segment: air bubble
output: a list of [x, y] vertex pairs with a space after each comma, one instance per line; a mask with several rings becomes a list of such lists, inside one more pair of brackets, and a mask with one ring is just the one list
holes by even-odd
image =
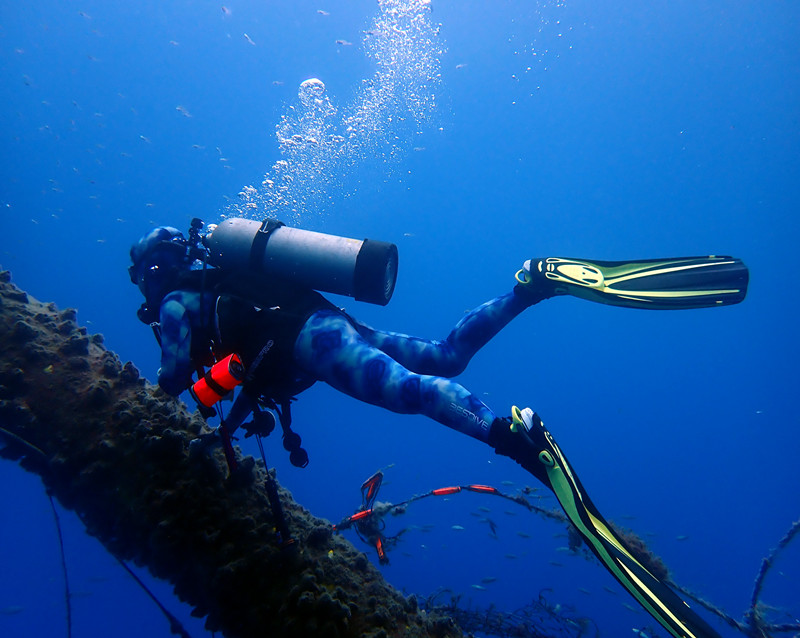
[[363, 38], [363, 47], [375, 70], [374, 76], [363, 81], [353, 101], [339, 111], [328, 96], [324, 82], [318, 78], [309, 78], [299, 85], [297, 103], [288, 106], [275, 129], [281, 157], [264, 176], [259, 192], [243, 189], [245, 203], [232, 203], [226, 212], [252, 217], [278, 217], [285, 221], [298, 223], [307, 216], [320, 214], [336, 199], [333, 194], [348, 195], [343, 176], [352, 175], [358, 167], [377, 163], [386, 174], [413, 145], [413, 137], [422, 132], [436, 111], [435, 93], [439, 86], [442, 48], [437, 42], [438, 26], [430, 23], [430, 0], [378, 0], [379, 11]]

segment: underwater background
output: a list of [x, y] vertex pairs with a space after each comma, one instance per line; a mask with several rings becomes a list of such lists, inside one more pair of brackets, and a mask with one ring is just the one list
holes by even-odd
[[[160, 353], [149, 329], [135, 318], [140, 295], [127, 276], [129, 246], [156, 224], [186, 229], [194, 216], [213, 224], [225, 216], [274, 217], [309, 230], [395, 242], [401, 252], [396, 295], [386, 308], [328, 296], [374, 327], [443, 339], [465, 311], [509, 289], [524, 259], [551, 255], [613, 260], [707, 254], [735, 254], [751, 268], [749, 296], [740, 306], [684, 312], [649, 312], [602, 306], [571, 298], [551, 299], [526, 311], [477, 355], [459, 380], [502, 415], [514, 404], [535, 408], [561, 445], [602, 514], [641, 535], [670, 568], [673, 579], [739, 618], [747, 608], [761, 560], [800, 516], [797, 386], [800, 381], [796, 252], [800, 249], [800, 5], [785, 1], [561, 2], [448, 0], [232, 1], [146, 0], [134, 3], [44, 0], [0, 5], [1, 264], [30, 295], [78, 310], [78, 323], [105, 335], [105, 345], [154, 380]], [[408, 527], [382, 572], [393, 585], [424, 597], [443, 587], [479, 606], [512, 611], [539, 597], [594, 622], [602, 636], [665, 635], [598, 563], [565, 553], [565, 528], [496, 497], [464, 494], [422, 500], [386, 523], [388, 535]], [[536, 480], [491, 449], [422, 417], [391, 414], [316, 384], [294, 405], [294, 423], [312, 460], [305, 470], [292, 467], [276, 435], [265, 443], [279, 480], [312, 513], [336, 522], [358, 508], [361, 482], [382, 467], [386, 477], [378, 499], [396, 502], [437, 487], [485, 482], [511, 494]], [[5, 461], [0, 464], [0, 636], [57, 636], [66, 634], [58, 536], [40, 479]], [[70, 512], [60, 510], [72, 594], [73, 636], [169, 636], [169, 626], [155, 606]], [[784, 550], [766, 580], [764, 598], [776, 620], [797, 622], [800, 611], [800, 546]], [[209, 635], [164, 585], [140, 573], [194, 636]], [[726, 638], [737, 633], [713, 619], [711, 623]], [[246, 453], [258, 454], [250, 438], [239, 442]]]

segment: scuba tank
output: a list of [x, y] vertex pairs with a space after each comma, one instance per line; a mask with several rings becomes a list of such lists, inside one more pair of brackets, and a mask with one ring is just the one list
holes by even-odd
[[229, 218], [215, 226], [211, 226], [202, 241], [209, 251], [209, 263], [218, 268], [284, 280], [310, 289], [353, 297], [357, 300], [386, 306], [393, 293], [398, 271], [398, 250], [394, 244], [369, 239], [359, 240], [288, 227], [281, 222], [267, 219], [263, 222], [242, 218]]

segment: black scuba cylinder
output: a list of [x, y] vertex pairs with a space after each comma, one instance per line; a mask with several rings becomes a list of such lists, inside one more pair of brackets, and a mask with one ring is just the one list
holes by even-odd
[[381, 305], [388, 304], [394, 291], [398, 266], [398, 253], [396, 245], [376, 240], [359, 240], [288, 227], [274, 220], [259, 221], [242, 218], [229, 218], [212, 228], [203, 240], [210, 253], [209, 261], [213, 265], [221, 268], [282, 279], [315, 290], [349, 296], [359, 300]]

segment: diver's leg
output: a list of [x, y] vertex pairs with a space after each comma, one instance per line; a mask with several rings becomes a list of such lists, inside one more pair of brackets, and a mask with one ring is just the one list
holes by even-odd
[[322, 310], [312, 315], [302, 329], [294, 346], [295, 361], [302, 371], [357, 399], [399, 413], [423, 415], [484, 442], [488, 441], [489, 429], [497, 417], [488, 407], [462, 386], [445, 378], [411, 372], [391, 357], [366, 341], [346, 317], [336, 311]]
[[322, 310], [312, 315], [301, 330], [294, 348], [295, 361], [302, 369], [352, 397], [398, 412], [423, 414], [452, 428], [488, 443], [500, 454], [511, 457], [554, 492], [568, 517], [594, 554], [640, 604], [674, 636], [695, 636], [699, 638], [719, 638], [718, 634], [683, 602], [679, 597], [635, 558], [595, 507], [564, 455], [538, 417], [530, 410], [513, 408], [511, 419], [497, 418], [492, 411], [460, 385], [443, 378], [413, 373], [364, 340], [346, 317], [334, 311]]
[[485, 303], [471, 311], [461, 319], [445, 340], [428, 340], [398, 333], [376, 330], [356, 320], [352, 320], [359, 333], [367, 342], [390, 356], [405, 367], [417, 373], [451, 377], [461, 373], [474, 355], [503, 328], [524, 310], [543, 298], [532, 295], [527, 291], [520, 292], [519, 285], [515, 290]]

